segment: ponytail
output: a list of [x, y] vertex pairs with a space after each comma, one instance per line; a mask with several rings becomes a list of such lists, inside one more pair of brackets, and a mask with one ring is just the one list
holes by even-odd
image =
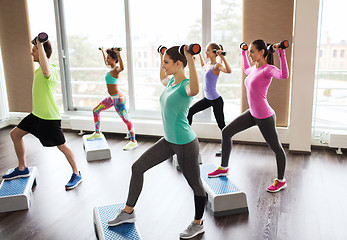
[[[223, 52], [224, 49], [222, 45], [220, 44], [218, 44], [220, 48], [220, 50], [222, 50]], [[220, 57], [220, 62], [222, 65], [222, 61], [223, 62], [221, 58]]]
[[272, 44], [268, 43], [267, 44], [267, 49], [266, 47], [267, 51], [267, 54], [265, 58], [268, 64], [273, 65], [274, 65], [274, 62], [273, 51], [269, 51], [268, 47]]
[[267, 63], [271, 65], [274, 65], [274, 61], [273, 52], [269, 51], [268, 50], [267, 46], [271, 44], [266, 44], [263, 40], [259, 39], [252, 42], [252, 45], [255, 45], [257, 50], [259, 51], [264, 50], [264, 57]]

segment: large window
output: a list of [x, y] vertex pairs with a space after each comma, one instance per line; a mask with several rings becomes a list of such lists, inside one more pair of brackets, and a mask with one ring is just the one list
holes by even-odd
[[347, 49], [347, 31], [344, 31], [345, 27], [342, 20], [347, 6], [347, 2], [336, 0], [321, 0], [320, 20], [317, 50], [317, 57], [315, 87], [315, 95], [313, 121], [313, 126], [314, 130], [325, 129], [334, 129], [347, 130], [347, 58], [344, 57], [344, 53]]
[[[104, 77], [106, 72], [110, 70], [105, 66], [102, 54], [98, 47], [110, 48], [113, 47], [121, 47], [126, 50], [124, 14], [124, 6], [123, 1], [105, 0], [92, 1], [80, 0], [74, 0], [72, 1], [64, 1], [64, 10], [68, 50], [70, 83], [72, 96], [71, 98], [73, 109], [79, 110], [90, 109], [98, 104], [101, 100], [107, 96], [107, 91]], [[121, 73], [119, 87], [127, 94], [128, 87], [127, 80], [127, 67], [125, 67], [125, 71]], [[127, 64], [126, 51], [122, 51], [121, 55], [125, 65]]]
[[[159, 96], [164, 89], [159, 80], [160, 57], [157, 52], [158, 45], [170, 46], [194, 43], [202, 44], [202, 54], [205, 55], [205, 45], [210, 41], [222, 44], [227, 52], [227, 58], [232, 68], [233, 74], [225, 74], [221, 73], [218, 84], [218, 89], [225, 101], [225, 114], [228, 121], [240, 113], [241, 83], [241, 60], [238, 46], [241, 41], [242, 17], [242, 0], [193, 0], [189, 1], [181, 0], [174, 1], [168, 0], [159, 2], [154, 0], [143, 1], [137, 0], [124, 0], [120, 1], [108, 0], [93, 1], [89, 0], [76, 0], [72, 1], [60, 0], [47, 1], [39, 0], [39, 4], [33, 0], [28, 0], [31, 27], [33, 38], [39, 31], [47, 31], [54, 46], [54, 55], [51, 61], [58, 65], [62, 64], [61, 68], [64, 102], [60, 90], [57, 96], [60, 103], [65, 105], [65, 109], [72, 111], [89, 111], [108, 95], [104, 78], [105, 74], [109, 69], [105, 66], [102, 55], [98, 48], [102, 46], [106, 48], [118, 46], [124, 48], [121, 53], [126, 70], [119, 75], [119, 87], [126, 94], [128, 99], [127, 103], [132, 116], [147, 117], [160, 116]], [[210, 109], [197, 117], [205, 121], [215, 120]], [[196, 65], [200, 83], [202, 83], [200, 62], [197, 58]], [[45, 22], [39, 13], [40, 9], [45, 9]], [[203, 90], [193, 100], [197, 101], [203, 97]], [[58, 38], [59, 56], [58, 60], [57, 42]], [[55, 26], [54, 15], [58, 21]], [[37, 8], [38, 4], [44, 8]]]
[[[50, 59], [51, 63], [57, 66], [58, 74], [60, 80], [60, 72], [58, 54], [57, 40], [56, 31], [56, 27], [54, 11], [54, 6], [53, 1], [41, 0], [28, 0], [27, 2], [28, 8], [30, 29], [32, 40], [41, 32], [46, 32], [52, 45], [52, 55]], [[60, 83], [56, 89], [55, 96], [59, 107], [62, 113], [63, 110], [62, 88]], [[35, 63], [35, 68], [39, 67], [38, 63]]]
[[232, 69], [232, 74], [225, 74], [221, 73], [218, 82], [217, 87], [224, 100], [224, 110], [225, 118], [229, 120], [233, 119], [240, 114], [241, 84], [242, 74], [241, 53], [238, 46], [242, 41], [242, 0], [212, 0], [212, 41], [222, 45], [224, 49], [227, 53], [226, 58]]
[[202, 20], [201, 1], [197, 0], [185, 1], [186, 0], [166, 1], [162, 1], [150, 0], [146, 1], [138, 0], [133, 0], [130, 7], [131, 13], [132, 42], [133, 50], [134, 81], [135, 109], [142, 112], [148, 111], [152, 112], [155, 111], [159, 113], [160, 108], [159, 103], [159, 97], [163, 89], [163, 85], [159, 82], [160, 57], [157, 51], [158, 45], [163, 45], [169, 48], [172, 46], [193, 43], [201, 43], [202, 37]]

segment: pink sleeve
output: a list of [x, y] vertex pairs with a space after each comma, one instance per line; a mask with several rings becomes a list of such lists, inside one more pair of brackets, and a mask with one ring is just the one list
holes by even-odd
[[283, 49], [278, 49], [277, 53], [278, 53], [279, 56], [281, 69], [278, 69], [278, 68], [274, 66], [270, 68], [267, 68], [270, 70], [266, 73], [270, 78], [271, 76], [278, 79], [287, 79], [289, 75], [288, 73], [288, 69], [285, 52]]
[[251, 69], [248, 58], [246, 52], [247, 51], [242, 50], [243, 61], [244, 73], [247, 75], [249, 75], [251, 71]]

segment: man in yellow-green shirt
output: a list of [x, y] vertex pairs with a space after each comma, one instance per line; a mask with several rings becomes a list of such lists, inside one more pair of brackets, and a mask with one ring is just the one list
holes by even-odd
[[71, 166], [73, 173], [71, 179], [65, 186], [66, 190], [75, 188], [82, 181], [82, 177], [77, 167], [74, 155], [70, 148], [66, 145], [64, 135], [61, 126], [61, 117], [59, 109], [54, 96], [55, 89], [58, 83], [58, 74], [55, 65], [49, 63], [49, 59], [52, 53], [52, 48], [49, 40], [43, 41], [40, 35], [46, 33], [40, 33], [32, 42], [33, 46], [31, 55], [33, 56], [33, 61], [39, 63], [40, 67], [35, 72], [32, 90], [32, 113], [27, 116], [11, 131], [10, 135], [13, 142], [18, 161], [18, 166], [10, 173], [3, 176], [3, 180], [8, 180], [23, 177], [28, 177], [30, 173], [29, 169], [26, 165], [25, 154], [25, 148], [23, 140], [24, 136], [30, 133], [39, 139], [42, 145], [48, 147], [56, 146], [65, 156]]

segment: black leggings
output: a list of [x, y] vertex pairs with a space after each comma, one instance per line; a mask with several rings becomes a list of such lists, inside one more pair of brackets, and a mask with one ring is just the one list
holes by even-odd
[[126, 205], [132, 207], [134, 207], [142, 190], [144, 177], [144, 173], [149, 169], [159, 164], [176, 154], [179, 166], [190, 187], [191, 187], [194, 193], [195, 211], [195, 219], [200, 220], [203, 215], [207, 197], [200, 178], [200, 170], [198, 161], [199, 149], [199, 144], [197, 138], [189, 143], [181, 145], [170, 143], [163, 138], [162, 138], [144, 152], [136, 162], [132, 165], [132, 174], [129, 189], [128, 197]]
[[223, 110], [224, 102], [222, 97], [220, 95], [220, 97], [214, 100], [209, 100], [206, 98], [204, 98], [195, 103], [191, 108], [190, 106], [189, 112], [187, 118], [189, 122], [190, 126], [192, 123], [193, 115], [208, 108], [212, 106], [215, 118], [217, 122], [218, 126], [221, 130], [226, 126], [224, 118], [224, 114]]
[[274, 151], [276, 155], [277, 169], [278, 179], [283, 179], [285, 171], [286, 161], [286, 156], [282, 146], [279, 141], [275, 123], [276, 123], [276, 119], [275, 114], [270, 117], [263, 119], [258, 119], [252, 116], [249, 109], [242, 114], [234, 120], [227, 126], [222, 130], [222, 162], [221, 166], [226, 167], [228, 166], [228, 164], [232, 147], [232, 137], [237, 133], [256, 125], [258, 126], [263, 136], [270, 148]]

